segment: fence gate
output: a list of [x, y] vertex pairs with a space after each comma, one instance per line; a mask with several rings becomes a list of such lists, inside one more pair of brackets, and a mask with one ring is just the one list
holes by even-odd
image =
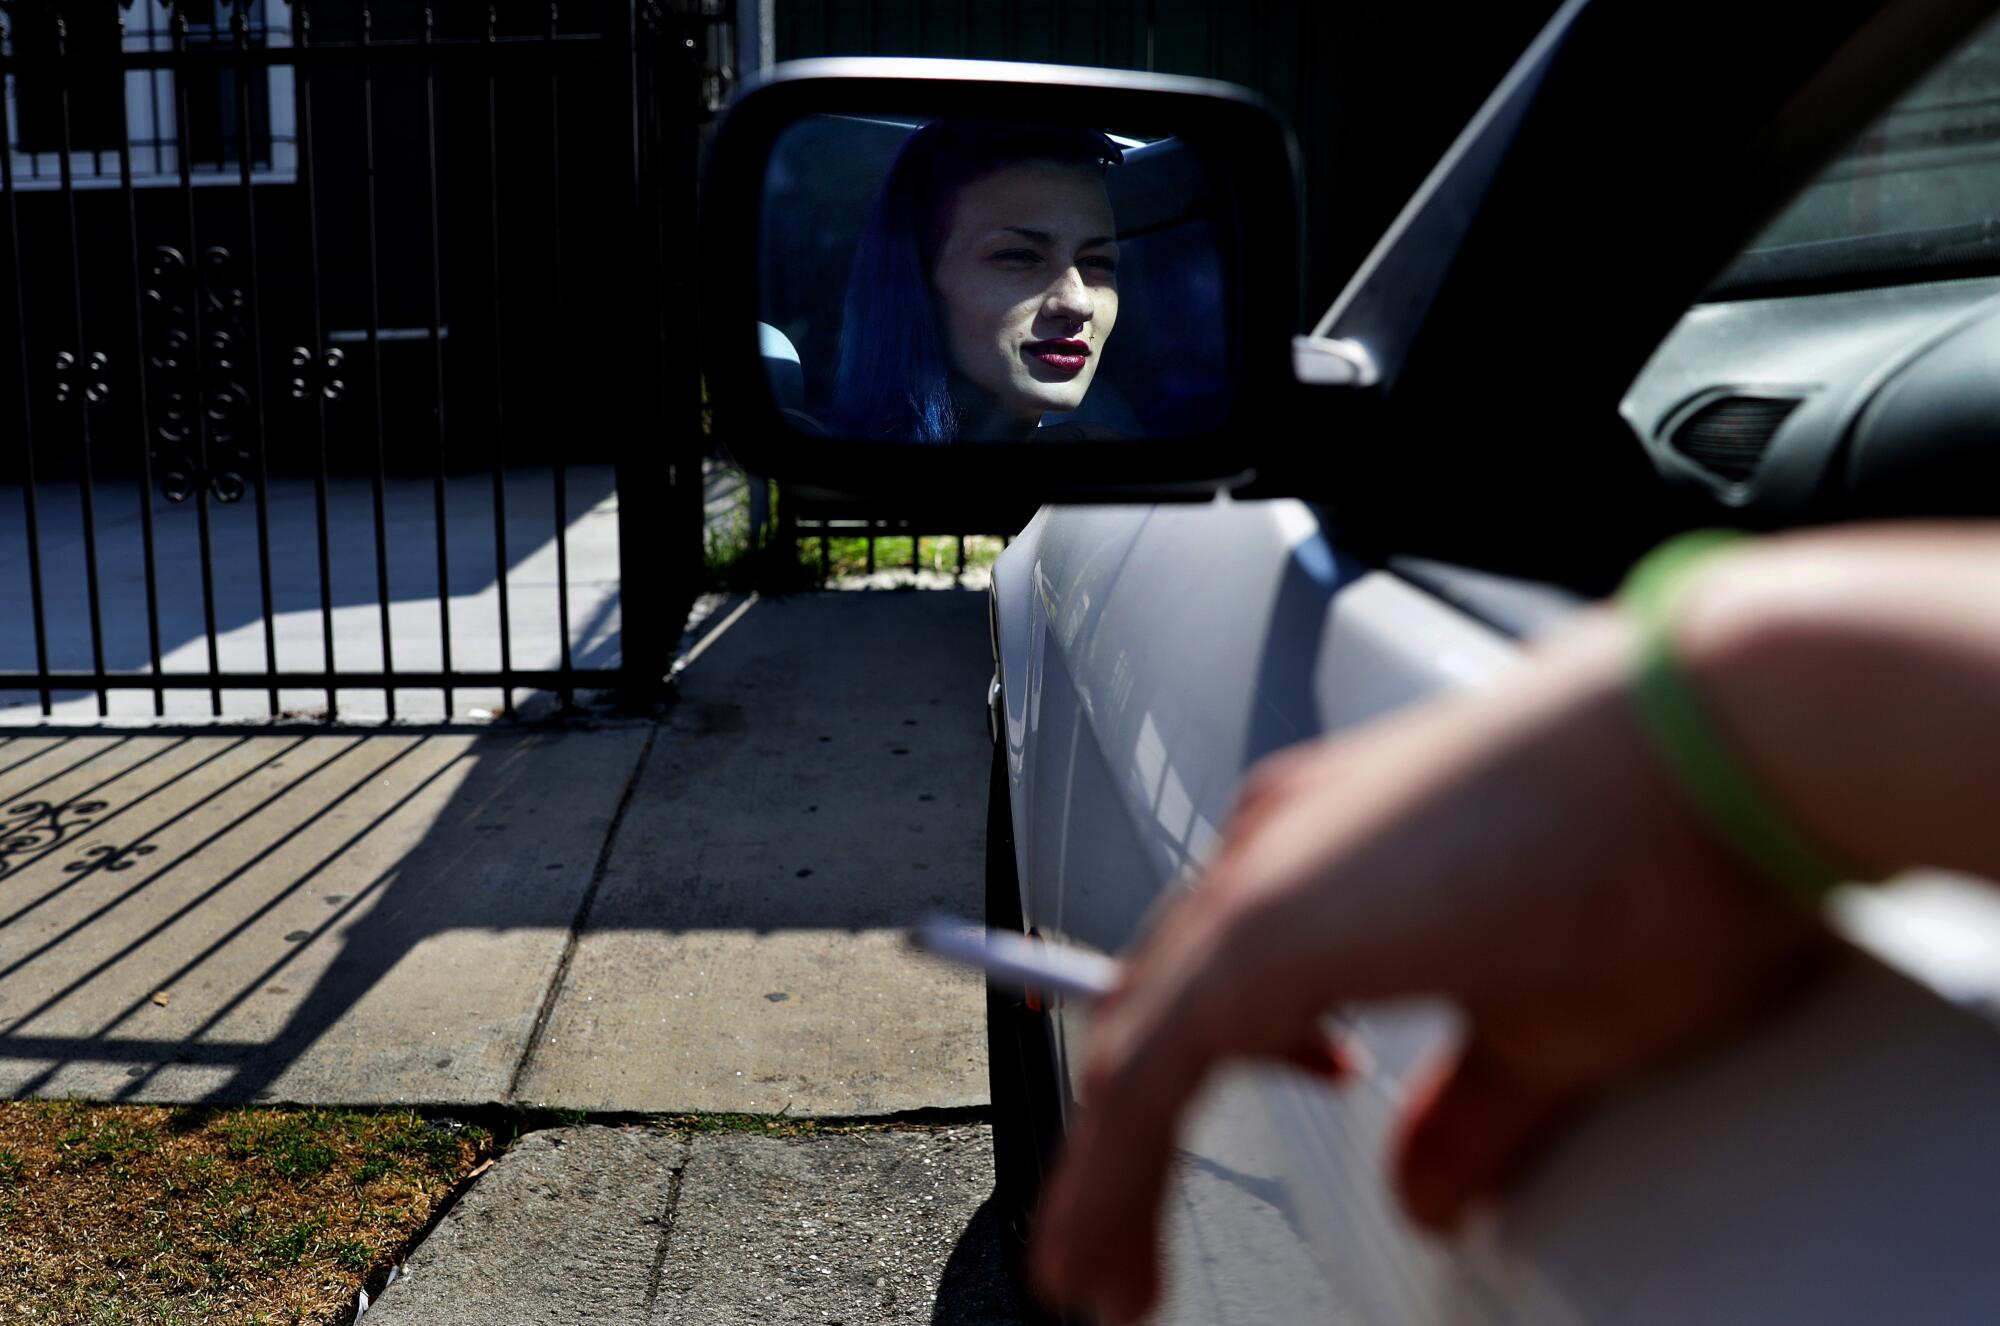
[[390, 717], [512, 709], [516, 691], [657, 686], [701, 567], [700, 419], [692, 318], [694, 176], [701, 131], [724, 95], [733, 40], [728, 0], [123, 0], [0, 0], [0, 605], [15, 628], [0, 637], [1, 716], [349, 713], [366, 707]]

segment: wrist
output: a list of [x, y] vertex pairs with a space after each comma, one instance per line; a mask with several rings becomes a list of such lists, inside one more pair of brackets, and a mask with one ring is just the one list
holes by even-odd
[[1801, 590], [1787, 568], [1746, 558], [1735, 570], [1701, 587], [1675, 628], [1675, 644], [1694, 683], [1706, 697], [1719, 732], [1800, 830], [1852, 865], [1858, 878], [1879, 880], [1924, 860], [1927, 846], [1889, 789], [1926, 778], [1923, 744], [1895, 714], [1898, 694], [1911, 684], [1906, 659], [1897, 661], [1867, 625]]
[[1640, 562], [1620, 597], [1638, 635], [1628, 688], [1631, 703], [1655, 759], [1685, 803], [1720, 845], [1775, 893], [1810, 907], [1837, 883], [1880, 877], [1877, 852], [1861, 850], [1811, 778], [1800, 779], [1800, 754], [1813, 748], [1797, 740], [1802, 722], [1826, 730], [1826, 715], [1841, 712], [1811, 685], [1825, 669], [1799, 668], [1801, 651], [1812, 657], [1816, 643], [1799, 639], [1799, 625], [1813, 625], [1813, 616], [1774, 612], [1760, 587], [1759, 549], [1718, 531], [1675, 538]]

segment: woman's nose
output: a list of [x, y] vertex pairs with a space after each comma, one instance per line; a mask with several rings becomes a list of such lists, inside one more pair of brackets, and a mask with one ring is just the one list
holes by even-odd
[[1051, 287], [1046, 296], [1043, 308], [1044, 315], [1078, 323], [1087, 322], [1095, 310], [1089, 289], [1077, 268], [1072, 265], [1064, 271], [1056, 284]]

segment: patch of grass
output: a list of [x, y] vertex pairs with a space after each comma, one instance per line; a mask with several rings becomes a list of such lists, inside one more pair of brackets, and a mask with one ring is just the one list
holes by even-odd
[[153, 1121], [121, 1115], [70, 1114], [51, 1121], [61, 1124], [55, 1143], [61, 1168], [76, 1170], [101, 1166], [107, 1168], [114, 1179], [122, 1179], [127, 1176], [133, 1163], [155, 1152], [160, 1137]]
[[[815, 587], [822, 579], [822, 539], [817, 535], [801, 535], [790, 555], [769, 543], [785, 499], [780, 485], [772, 485], [770, 521], [760, 547], [753, 545], [750, 529], [750, 485], [740, 470], [714, 469], [707, 476], [719, 497], [707, 514], [704, 529], [704, 583], [710, 591], [761, 590], [780, 593]], [[915, 568], [949, 575], [959, 570], [959, 538], [955, 535], [926, 535], [916, 539], [906, 534], [874, 538], [874, 571], [909, 570]], [[828, 579], [863, 574], [870, 569], [868, 537], [844, 536], [826, 538], [824, 568]], [[964, 540], [965, 572], [978, 571], [991, 565], [1005, 545], [998, 535], [967, 535]]]
[[[863, 574], [868, 571], [868, 538], [840, 536], [827, 538], [827, 570], [830, 578]], [[923, 570], [951, 574], [957, 570], [958, 536], [921, 536], [917, 541], [917, 567]], [[907, 535], [886, 535], [875, 538], [874, 568], [879, 571], [912, 569], [912, 537]], [[989, 567], [1003, 549], [1004, 541], [997, 535], [968, 535], [965, 539], [967, 572]], [[817, 575], [821, 562], [820, 537], [808, 536], [798, 539], [798, 561]]]
[[704, 579], [710, 588], [728, 590], [742, 587], [738, 582], [743, 578], [745, 561], [751, 551], [750, 526], [750, 495], [748, 482], [739, 471], [723, 471], [726, 475], [741, 483], [725, 503], [708, 511], [704, 524], [703, 545]]
[[927, 1131], [935, 1125], [898, 1120], [823, 1120], [791, 1116], [782, 1110], [768, 1114], [723, 1112], [673, 1114], [653, 1116], [648, 1120], [651, 1126], [668, 1132], [688, 1135], [699, 1134], [744, 1133], [785, 1138], [843, 1135], [858, 1133], [898, 1131]]
[[467, 1134], [476, 1132], [484, 1145], [486, 1133], [460, 1124], [426, 1120], [414, 1115], [400, 1115], [390, 1125], [377, 1127], [353, 1138], [365, 1158], [362, 1166], [389, 1172], [426, 1165], [434, 1176], [449, 1177], [459, 1172]]
[[257, 1112], [219, 1120], [216, 1126], [232, 1159], [248, 1161], [261, 1159], [280, 1179], [307, 1179], [331, 1169], [338, 1158], [326, 1135], [338, 1128], [338, 1117], [318, 1110], [282, 1115], [273, 1118]]
[[347, 1323], [357, 1286], [386, 1271], [458, 1183], [492, 1148], [492, 1136], [482, 1128], [400, 1112], [114, 1107], [33, 1101], [0, 1103], [0, 1322], [177, 1324], [182, 1322]]
[[323, 1217], [315, 1215], [269, 1233], [256, 1241], [255, 1250], [261, 1262], [269, 1267], [286, 1267], [298, 1264], [319, 1247], [326, 1221]]
[[793, 1119], [783, 1112], [768, 1114], [718, 1112], [663, 1116], [655, 1121], [657, 1125], [672, 1131], [700, 1134], [736, 1132], [771, 1133], [789, 1136], [796, 1135], [795, 1129], [812, 1125], [810, 1120]]

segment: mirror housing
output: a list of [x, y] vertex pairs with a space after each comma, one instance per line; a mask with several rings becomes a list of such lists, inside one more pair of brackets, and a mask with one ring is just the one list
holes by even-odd
[[[1200, 498], [1254, 480], [1258, 465], [1251, 441], [1267, 438], [1294, 413], [1293, 339], [1300, 320], [1298, 165], [1293, 137], [1273, 109], [1250, 91], [1207, 80], [1111, 70], [981, 61], [857, 58], [779, 64], [728, 108], [709, 150], [701, 199], [701, 337], [713, 432], [747, 470], [783, 481], [793, 497], [821, 506], [921, 509], [927, 516], [974, 519], [986, 511], [1017, 517], [1042, 502], [1147, 501]], [[824, 435], [798, 426], [795, 350], [762, 321], [767, 171], [787, 129], [825, 115], [884, 118], [911, 125], [942, 118], [1071, 126], [1157, 126], [1191, 153], [1208, 180], [1204, 215], [1220, 266], [1225, 391], [1208, 426], [1188, 435], [1107, 440], [935, 442]]]

